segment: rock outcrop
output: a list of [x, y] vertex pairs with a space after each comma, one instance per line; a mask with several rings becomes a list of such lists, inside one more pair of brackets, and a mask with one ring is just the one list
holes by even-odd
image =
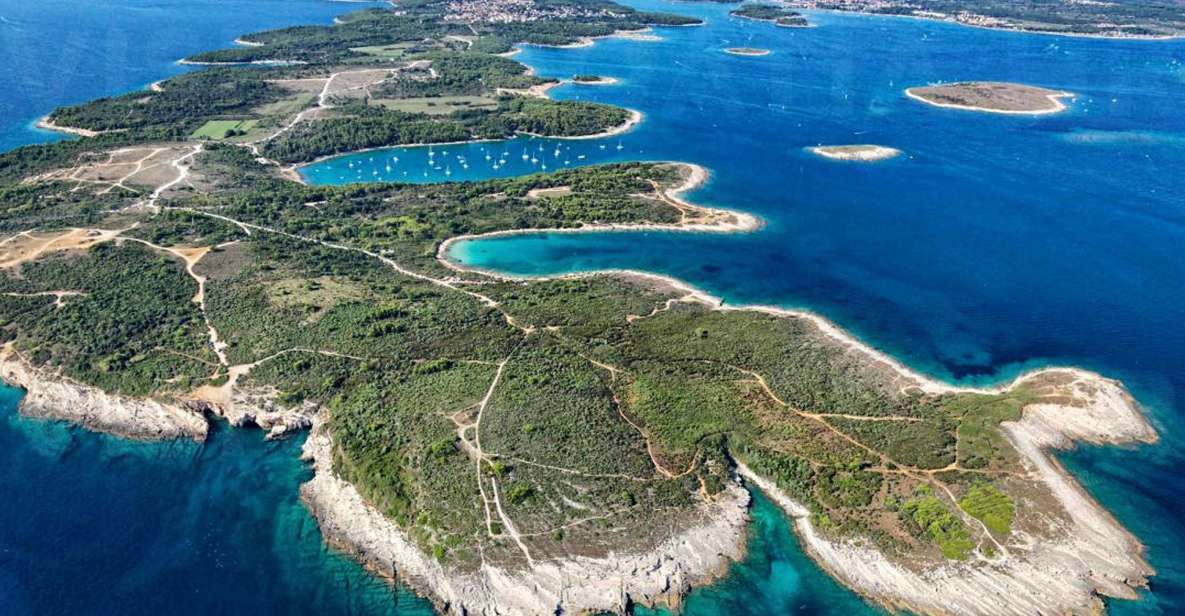
[[17, 355], [7, 351], [0, 356], [0, 376], [6, 384], [22, 388], [27, 392], [20, 402], [19, 411], [27, 416], [69, 421], [92, 430], [140, 440], [165, 440], [187, 438], [203, 442], [208, 432], [208, 422], [200, 408], [186, 404], [147, 399], [138, 399], [104, 392], [97, 388], [76, 383], [59, 374], [31, 366]]
[[1132, 399], [1119, 383], [1082, 370], [1054, 369], [1027, 374], [1015, 383], [1048, 382], [1064, 395], [1065, 404], [1040, 403], [1027, 406], [1020, 421], [1002, 423], [1003, 430], [1019, 454], [1026, 473], [1042, 484], [1063, 514], [1046, 518], [1049, 528], [1041, 535], [1013, 532], [1004, 554], [990, 560], [980, 559], [920, 568], [907, 566], [866, 545], [823, 537], [811, 523], [808, 511], [768, 480], [741, 465], [740, 474], [771, 496], [795, 521], [795, 528], [810, 555], [834, 576], [872, 601], [922, 614], [957, 614], [969, 616], [989, 616], [1047, 614], [1099, 614], [1105, 609], [1099, 595], [1131, 599], [1153, 571], [1143, 558], [1143, 546], [1106, 511], [1061, 467], [1049, 450], [1068, 448], [1078, 441], [1102, 444], [1119, 444], [1156, 441], [1156, 434]]
[[576, 557], [542, 561], [514, 570], [486, 564], [472, 573], [451, 570], [415, 546], [397, 525], [365, 502], [354, 487], [334, 475], [332, 467], [332, 442], [328, 430], [318, 420], [304, 447], [305, 458], [313, 463], [316, 476], [301, 487], [302, 498], [320, 524], [325, 540], [352, 554], [377, 573], [393, 577], [427, 595], [445, 614], [475, 616], [546, 614], [573, 614], [602, 611], [622, 612], [631, 603], [652, 604], [676, 604], [693, 585], [705, 583], [725, 572], [727, 565], [743, 556], [750, 494], [736, 483], [699, 508], [695, 522], [681, 529], [653, 549], [644, 552], [612, 554], [605, 558]]

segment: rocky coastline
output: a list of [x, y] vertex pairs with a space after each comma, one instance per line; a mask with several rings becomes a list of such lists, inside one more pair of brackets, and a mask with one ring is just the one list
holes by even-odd
[[654, 549], [636, 553], [614, 553], [604, 558], [574, 557], [534, 562], [534, 566], [514, 570], [485, 563], [474, 573], [453, 571], [415, 546], [397, 525], [365, 502], [355, 488], [335, 475], [332, 468], [332, 439], [323, 421], [318, 418], [303, 448], [304, 458], [312, 464], [315, 476], [301, 487], [302, 500], [317, 519], [326, 541], [359, 559], [372, 571], [406, 584], [431, 599], [442, 614], [476, 616], [523, 614], [573, 614], [609, 611], [622, 614], [631, 605], [677, 605], [693, 586], [704, 584], [722, 575], [729, 564], [743, 557], [747, 533], [749, 493], [736, 482], [697, 509], [694, 523], [675, 531]]
[[1025, 408], [1021, 420], [1002, 424], [1004, 433], [1022, 457], [1024, 468], [1046, 486], [1065, 515], [1049, 518], [1050, 532], [1041, 537], [1016, 532], [1005, 546], [1007, 552], [994, 558], [948, 563], [935, 567], [909, 567], [864, 544], [823, 537], [812, 524], [808, 511], [774, 484], [741, 464], [738, 473], [770, 496], [794, 521], [794, 527], [807, 552], [829, 573], [860, 594], [891, 609], [906, 609], [919, 614], [983, 616], [1047, 614], [1099, 614], [1105, 612], [1102, 596], [1133, 599], [1154, 572], [1143, 556], [1143, 546], [1078, 484], [1052, 455], [1052, 450], [1072, 448], [1077, 441], [1098, 444], [1152, 443], [1158, 438], [1135, 403], [1119, 383], [1096, 374], [1074, 369], [1050, 369], [1022, 375], [1012, 386], [1050, 377], [1065, 381], [1066, 404], [1034, 404]]
[[25, 416], [67, 421], [91, 430], [139, 440], [157, 440], [190, 439], [201, 443], [207, 437], [209, 424], [202, 409], [193, 405], [149, 399], [141, 399], [107, 393], [97, 388], [73, 382], [65, 377], [32, 365], [7, 346], [0, 355], [0, 376], [7, 385], [23, 388], [26, 392], [19, 405], [19, 412]]

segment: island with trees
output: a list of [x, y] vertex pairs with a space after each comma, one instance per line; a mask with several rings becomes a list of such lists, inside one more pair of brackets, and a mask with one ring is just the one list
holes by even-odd
[[772, 22], [781, 27], [809, 27], [809, 23], [803, 15], [782, 5], [755, 3], [746, 3], [730, 11], [729, 15], [747, 19]]

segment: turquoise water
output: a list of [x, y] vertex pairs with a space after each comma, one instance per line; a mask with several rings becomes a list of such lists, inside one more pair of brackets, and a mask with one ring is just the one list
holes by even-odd
[[[1133, 449], [1082, 448], [1062, 458], [1090, 490], [1145, 542], [1157, 575], [1140, 602], [1112, 602], [1115, 614], [1173, 614], [1185, 611], [1185, 496], [1185, 431], [1185, 172], [1185, 121], [1177, 101], [1185, 85], [1185, 42], [1110, 41], [1007, 33], [900, 18], [815, 13], [816, 28], [793, 31], [726, 17], [727, 7], [640, 0], [634, 5], [698, 14], [709, 20], [706, 28], [662, 29], [663, 42], [603, 41], [588, 49], [527, 49], [520, 57], [544, 75], [603, 74], [623, 79], [621, 87], [557, 89], [558, 96], [622, 104], [646, 113], [646, 121], [627, 137], [650, 159], [693, 161], [712, 170], [711, 182], [690, 196], [699, 202], [757, 213], [769, 224], [753, 235], [721, 235], [667, 232], [521, 235], [455, 244], [450, 256], [466, 264], [526, 275], [617, 268], [636, 268], [673, 275], [736, 303], [768, 303], [813, 309], [924, 372], [963, 383], [998, 382], [1034, 365], [1081, 365], [1125, 380], [1164, 437], [1160, 445]], [[1019, 81], [1076, 92], [1069, 112], [1044, 118], [977, 114], [929, 107], [902, 96], [909, 85], [972, 79]], [[814, 144], [875, 143], [902, 149], [905, 156], [875, 165], [818, 160], [803, 149]], [[747, 58], [721, 54], [721, 48], [740, 45], [769, 48], [771, 56]]]
[[[886, 614], [883, 610], [871, 608], [812, 563], [798, 547], [789, 522], [776, 505], [759, 492], [753, 492], [752, 523], [746, 558], [732, 565], [726, 577], [714, 584], [693, 590], [681, 607], [681, 613], [687, 616], [710, 616], [800, 614], [836, 616]], [[636, 610], [638, 616], [670, 616], [668, 610], [649, 610], [640, 608]]]
[[91, 433], [62, 424], [24, 418], [14, 412], [20, 390], [0, 389], [0, 614], [237, 614], [258, 613], [428, 616], [433, 613], [427, 602], [376, 579], [351, 560], [326, 549], [314, 521], [300, 502], [297, 487], [310, 473], [298, 459], [302, 439], [266, 443], [261, 432], [219, 428], [203, 446], [189, 442], [146, 444]]
[[[309, 183], [336, 185], [363, 182], [390, 181], [408, 183], [426, 183], [503, 178], [589, 165], [646, 158], [643, 140], [630, 134], [618, 137], [599, 139], [558, 139], [522, 137], [506, 141], [468, 143], [444, 145], [385, 148], [335, 157], [301, 168], [300, 173]], [[609, 86], [583, 86], [584, 88]]]
[[[431, 615], [428, 603], [374, 578], [353, 561], [326, 549], [314, 522], [298, 500], [298, 485], [309, 473], [298, 460], [301, 439], [268, 444], [257, 431], [217, 430], [208, 443], [142, 444], [90, 433], [59, 424], [21, 418], [14, 412], [21, 392], [0, 386], [0, 614], [240, 614], [245, 613]], [[59, 105], [119, 93], [184, 70], [173, 62], [185, 54], [226, 45], [239, 34], [256, 29], [308, 23], [327, 23], [336, 15], [361, 5], [320, 0], [60, 0], [53, 2], [0, 1], [0, 79], [6, 86], [0, 97], [0, 150], [61, 137], [31, 128], [32, 121]]]
[[[427, 147], [370, 152], [306, 168], [312, 182], [469, 179], [624, 159], [681, 160], [704, 164], [714, 175], [695, 200], [759, 213], [769, 225], [745, 237], [674, 233], [520, 236], [455, 245], [454, 258], [525, 275], [626, 266], [676, 275], [734, 302], [774, 303], [815, 309], [923, 371], [961, 382], [994, 382], [1030, 365], [1061, 363], [1087, 366], [1126, 380], [1162, 432], [1163, 444], [1135, 449], [1083, 448], [1062, 458], [1068, 467], [1145, 543], [1158, 575], [1142, 601], [1111, 603], [1118, 614], [1176, 614], [1185, 609], [1182, 419], [1185, 408], [1185, 173], [1185, 119], [1178, 107], [1185, 87], [1185, 43], [1105, 41], [1003, 33], [904, 19], [817, 14], [817, 29], [794, 30], [727, 18], [727, 7], [642, 0], [631, 4], [705, 16], [707, 27], [659, 29], [663, 42], [601, 41], [589, 49], [528, 49], [519, 57], [545, 75], [602, 74], [623, 80], [618, 86], [563, 86], [555, 95], [621, 104], [646, 113], [644, 124], [628, 134], [604, 140], [532, 140], [434, 147], [429, 170]], [[424, 613], [425, 604], [389, 588], [323, 548], [314, 526], [295, 498], [304, 469], [296, 459], [299, 441], [265, 444], [257, 433], [222, 429], [206, 444], [140, 445], [15, 416], [13, 390], [0, 392], [0, 613]], [[54, 106], [141, 85], [179, 70], [170, 60], [258, 27], [326, 20], [349, 5], [308, 0], [119, 0], [37, 3], [0, 0], [0, 50], [15, 61], [0, 66], [9, 88], [0, 100], [0, 148], [40, 139], [26, 124]], [[691, 614], [852, 614], [870, 610], [806, 560], [777, 511], [758, 497], [750, 555], [724, 581], [695, 592], [686, 605]], [[1036, 119], [972, 114], [927, 107], [901, 97], [901, 88], [936, 80], [1011, 79], [1079, 93], [1068, 113]], [[816, 160], [802, 148], [821, 143], [878, 143], [903, 149], [907, 156], [872, 166]], [[762, 59], [726, 55], [719, 50], [740, 45], [772, 49]]]

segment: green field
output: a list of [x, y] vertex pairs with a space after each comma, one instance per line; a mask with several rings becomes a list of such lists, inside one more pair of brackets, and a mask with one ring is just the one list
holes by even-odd
[[392, 59], [402, 59], [414, 45], [409, 43], [401, 43], [401, 44], [355, 47], [348, 49], [352, 52], [383, 58]]
[[197, 130], [191, 134], [191, 138], [200, 139], [210, 139], [219, 140], [234, 136], [237, 133], [245, 133], [251, 130], [257, 124], [257, 120], [210, 120]]
[[297, 113], [306, 107], [316, 98], [315, 94], [306, 92], [297, 94], [289, 98], [285, 98], [262, 106], [252, 111], [255, 113], [268, 116], [286, 116]]
[[374, 101], [388, 109], [410, 113], [422, 113], [432, 115], [443, 115], [464, 109], [491, 109], [497, 107], [497, 102], [491, 98], [480, 96], [462, 96], [423, 97], [396, 99], [381, 99]]

